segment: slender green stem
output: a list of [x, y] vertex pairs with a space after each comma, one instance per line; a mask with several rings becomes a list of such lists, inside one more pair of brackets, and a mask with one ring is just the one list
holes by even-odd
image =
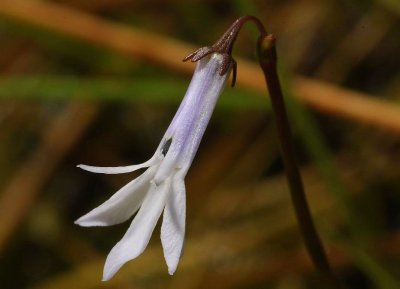
[[304, 190], [303, 184], [295, 157], [292, 135], [286, 111], [281, 87], [277, 71], [277, 60], [275, 42], [275, 37], [270, 34], [260, 35], [258, 43], [258, 56], [260, 65], [264, 73], [268, 90], [270, 95], [273, 111], [276, 121], [283, 161], [285, 168], [289, 185], [292, 200], [296, 215], [305, 245], [315, 266], [324, 278], [332, 285], [336, 288], [340, 288], [336, 279], [332, 273], [324, 248], [315, 227], [309, 208]]

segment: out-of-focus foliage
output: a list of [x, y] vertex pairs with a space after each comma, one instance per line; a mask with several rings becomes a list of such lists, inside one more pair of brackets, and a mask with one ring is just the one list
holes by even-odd
[[[72, 224], [74, 220], [100, 203], [136, 175], [132, 174], [114, 176], [89, 174], [75, 168], [78, 163], [110, 166], [139, 163], [151, 156], [185, 92], [189, 77], [180, 70], [154, 60], [151, 48], [135, 55], [105, 45], [111, 36], [104, 30], [95, 31], [96, 37], [81, 37], [90, 27], [85, 17], [104, 20], [118, 31], [140, 28], [144, 34], [151, 33], [201, 46], [213, 43], [238, 16], [252, 14], [260, 18], [269, 30], [278, 36], [279, 61], [305, 187], [316, 222], [335, 272], [346, 288], [399, 288], [400, 278], [400, 133], [387, 128], [384, 122], [364, 124], [363, 111], [351, 120], [329, 112], [339, 104], [333, 100], [324, 107], [305, 107], [299, 101], [296, 83], [300, 76], [333, 86], [361, 92], [373, 99], [391, 104], [390, 108], [399, 109], [400, 81], [399, 3], [395, 0], [357, 1], [308, 0], [294, 1], [222, 0], [218, 1], [50, 0], [13, 1], [1, 0], [0, 13], [0, 288], [222, 288], [324, 288], [324, 282], [318, 279], [305, 252], [293, 214], [277, 144], [274, 126], [266, 91], [240, 86], [225, 89], [187, 178], [188, 208], [186, 248], [176, 274], [169, 277], [163, 258], [156, 228], [150, 246], [142, 256], [129, 263], [108, 284], [100, 281], [105, 256], [126, 230], [128, 223], [106, 228], [80, 228]], [[240, 33], [233, 54], [255, 62], [256, 30], [249, 25]], [[75, 19], [46, 17], [34, 4], [70, 15]], [[33, 2], [32, 10], [24, 11], [19, 8], [22, 2]], [[357, 112], [360, 108], [349, 103], [344, 114]], [[385, 119], [385, 111], [376, 109], [376, 118]], [[243, 75], [239, 64], [238, 79], [250, 76]], [[171, 61], [180, 63], [185, 54]]]

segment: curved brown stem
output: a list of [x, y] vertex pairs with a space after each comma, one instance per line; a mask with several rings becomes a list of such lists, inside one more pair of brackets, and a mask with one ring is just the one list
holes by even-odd
[[183, 61], [192, 60], [190, 61], [195, 62], [212, 53], [219, 53], [224, 56], [224, 60], [219, 71], [221, 75], [225, 74], [232, 65], [233, 71], [232, 87], [235, 83], [236, 79], [236, 63], [232, 57], [232, 49], [239, 32], [244, 24], [249, 21], [253, 22], [259, 30], [260, 34], [257, 45], [258, 60], [264, 74], [274, 113], [276, 120], [282, 156], [290, 189], [291, 197], [299, 226], [306, 248], [316, 268], [327, 281], [335, 288], [340, 288], [340, 285], [332, 272], [323, 246], [314, 224], [312, 216], [309, 208], [294, 151], [292, 135], [283, 98], [282, 91], [277, 71], [276, 40], [272, 34], [268, 34], [260, 20], [253, 16], [243, 16], [235, 21], [214, 45], [200, 48], [183, 59]]
[[315, 266], [322, 276], [328, 282], [328, 287], [337, 288], [341, 288], [341, 286], [333, 274], [324, 248], [314, 224], [305, 193], [304, 188], [295, 155], [291, 130], [286, 110], [282, 91], [277, 70], [276, 39], [274, 35], [270, 34], [260, 35], [258, 42], [258, 55], [259, 63], [263, 71], [270, 96], [274, 114], [276, 119], [277, 127], [282, 155], [290, 190], [291, 197], [302, 236], [307, 250]]

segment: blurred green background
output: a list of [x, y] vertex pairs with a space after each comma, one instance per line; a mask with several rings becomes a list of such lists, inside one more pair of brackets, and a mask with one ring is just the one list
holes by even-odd
[[147, 249], [141, 256], [125, 265], [110, 282], [100, 282], [106, 254], [127, 230], [128, 223], [104, 228], [82, 228], [74, 225], [73, 221], [105, 200], [137, 174], [97, 175], [79, 170], [76, 165], [80, 163], [104, 166], [114, 166], [141, 163], [152, 155], [176, 110], [189, 82], [194, 65], [180, 62], [193, 48], [212, 44], [238, 16], [250, 14], [259, 17], [269, 31], [277, 35], [280, 69], [294, 132], [298, 157], [309, 201], [334, 271], [346, 288], [400, 288], [400, 20], [400, 2], [396, 0], [322, 0], [279, 1], [235, 0], [180, 1], [142, 0], [0, 0], [0, 288], [72, 288], [76, 289], [103, 288], [323, 288], [327, 285], [318, 278], [306, 253], [295, 221], [281, 161], [267, 93], [255, 62], [256, 29], [248, 24], [239, 36], [233, 54], [238, 60], [238, 82], [236, 88], [227, 87], [221, 97], [186, 181], [187, 195], [187, 227], [185, 251], [175, 276], [169, 276], [162, 254], [158, 226]]

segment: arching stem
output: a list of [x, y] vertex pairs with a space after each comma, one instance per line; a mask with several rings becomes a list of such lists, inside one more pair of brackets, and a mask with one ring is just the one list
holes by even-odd
[[292, 201], [302, 236], [307, 250], [316, 268], [327, 281], [335, 288], [341, 288], [336, 278], [333, 274], [323, 246], [314, 224], [305, 193], [304, 188], [295, 155], [292, 135], [285, 106], [281, 87], [277, 71], [276, 38], [271, 34], [260, 35], [258, 42], [258, 50], [257, 48], [259, 62], [264, 74], [272, 105], [273, 111], [276, 121], [283, 161], [289, 185]]
[[328, 286], [334, 288], [341, 288], [341, 286], [332, 272], [323, 246], [315, 227], [306, 197], [301, 177], [295, 155], [292, 135], [285, 106], [281, 87], [277, 71], [276, 39], [272, 34], [268, 34], [260, 20], [253, 16], [243, 16], [235, 21], [216, 43], [211, 46], [202, 47], [184, 58], [184, 61], [190, 60], [194, 62], [212, 53], [220, 53], [224, 55], [224, 61], [220, 70], [221, 75], [227, 72], [229, 67], [233, 65], [233, 73], [232, 86], [234, 85], [236, 74], [236, 63], [232, 57], [232, 51], [234, 43], [242, 27], [246, 22], [251, 21], [255, 24], [260, 33], [257, 45], [258, 59], [262, 70], [264, 74], [272, 105], [273, 111], [276, 121], [282, 156], [288, 181], [292, 201], [302, 236], [307, 250], [313, 263], [327, 283]]

